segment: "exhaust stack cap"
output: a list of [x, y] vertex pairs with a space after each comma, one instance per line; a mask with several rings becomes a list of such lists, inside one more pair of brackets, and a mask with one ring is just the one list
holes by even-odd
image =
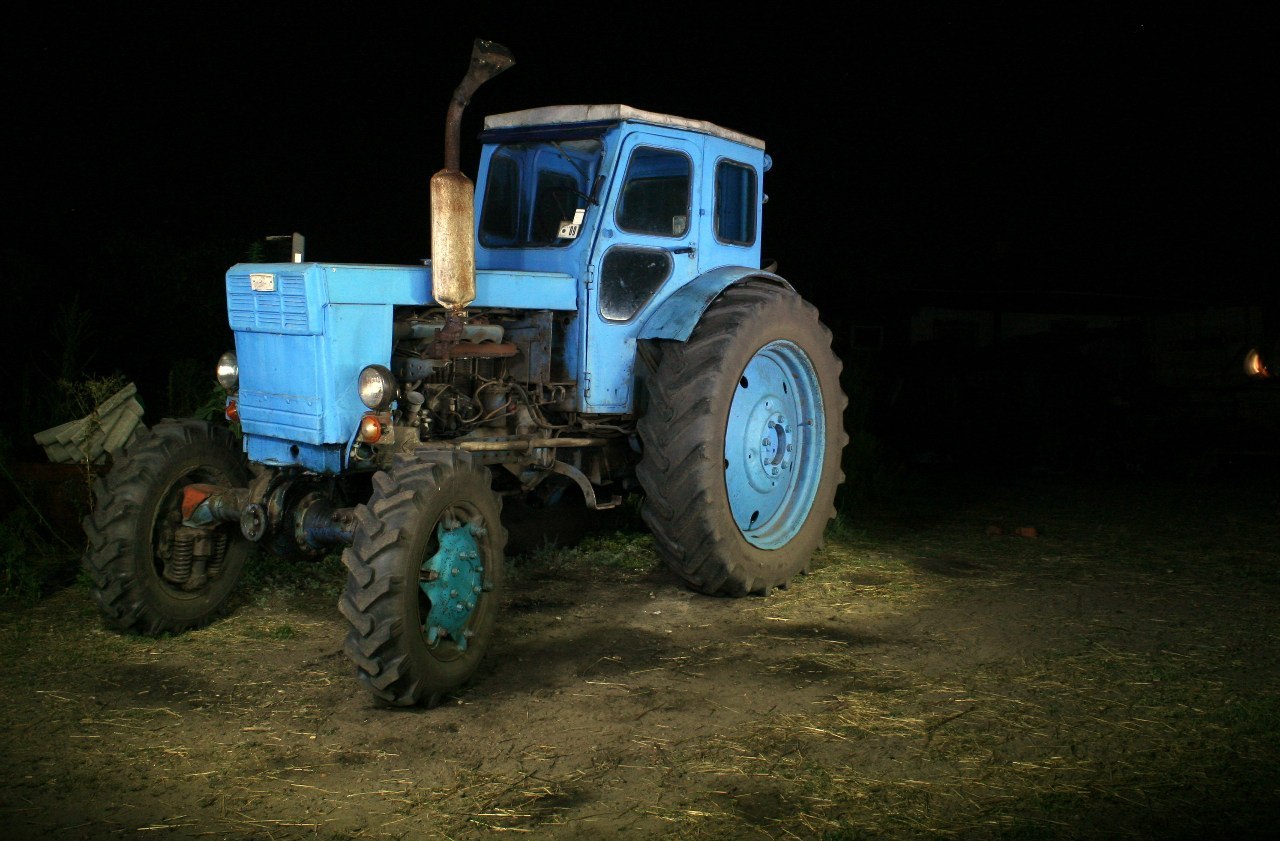
[[505, 46], [489, 40], [475, 39], [468, 71], [453, 93], [446, 121], [445, 152], [444, 170], [460, 170], [460, 117], [475, 91], [485, 82], [514, 65], [515, 61], [513, 55]]

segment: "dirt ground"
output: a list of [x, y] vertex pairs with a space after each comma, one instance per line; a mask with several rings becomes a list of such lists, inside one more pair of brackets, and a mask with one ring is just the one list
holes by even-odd
[[588, 537], [576, 551], [542, 551], [515, 559], [497, 643], [474, 683], [434, 710], [387, 710], [370, 703], [340, 649], [346, 627], [336, 608], [342, 570], [330, 560], [313, 579], [247, 581], [228, 616], [210, 627], [173, 638], [144, 639], [104, 631], [83, 587], [71, 586], [30, 607], [6, 611], [0, 625], [0, 812], [12, 838], [470, 839], [522, 835], [538, 838], [1019, 838], [1263, 837], [1280, 815], [1280, 561], [1278, 493], [1229, 475], [1196, 481], [1040, 478], [993, 482], [917, 477], [834, 531], [812, 574], [767, 598], [717, 599], [691, 594], [659, 568], [643, 531], [613, 530]]

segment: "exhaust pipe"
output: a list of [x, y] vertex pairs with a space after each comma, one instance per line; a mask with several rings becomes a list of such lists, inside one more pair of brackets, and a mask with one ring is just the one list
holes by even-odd
[[477, 39], [474, 43], [468, 72], [453, 93], [446, 120], [444, 168], [433, 175], [430, 181], [432, 224], [432, 294], [436, 301], [448, 309], [448, 321], [459, 323], [462, 311], [475, 300], [474, 183], [460, 171], [460, 137], [462, 113], [477, 88], [515, 63], [510, 50], [495, 42]]

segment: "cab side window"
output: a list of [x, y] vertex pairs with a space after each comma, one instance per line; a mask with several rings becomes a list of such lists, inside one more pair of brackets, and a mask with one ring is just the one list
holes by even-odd
[[737, 245], [753, 245], [756, 237], [756, 208], [757, 204], [756, 173], [754, 168], [729, 160], [720, 160], [717, 165], [715, 175], [715, 235], [720, 242]]
[[692, 161], [682, 153], [649, 147], [637, 147], [631, 155], [616, 215], [618, 228], [626, 232], [672, 237], [683, 237], [689, 229], [690, 197], [690, 186], [692, 182]]

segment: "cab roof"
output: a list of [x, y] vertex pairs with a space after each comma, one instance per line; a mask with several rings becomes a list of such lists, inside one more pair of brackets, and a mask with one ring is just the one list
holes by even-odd
[[637, 122], [698, 132], [763, 150], [765, 146], [764, 141], [708, 122], [641, 110], [620, 104], [602, 105], [569, 105], [549, 106], [487, 116], [484, 122], [484, 130], [518, 129], [554, 125], [566, 125], [615, 121]]

